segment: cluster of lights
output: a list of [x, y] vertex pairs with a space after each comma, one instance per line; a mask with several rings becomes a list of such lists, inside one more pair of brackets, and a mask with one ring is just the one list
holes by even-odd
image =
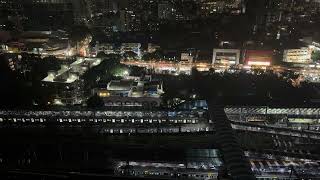
[[269, 66], [272, 64], [269, 62], [255, 61], [249, 61], [248, 64], [250, 66]]

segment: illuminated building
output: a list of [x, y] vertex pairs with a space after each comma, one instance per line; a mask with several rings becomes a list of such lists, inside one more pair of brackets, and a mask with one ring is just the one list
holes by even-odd
[[97, 47], [97, 51], [100, 52], [104, 52], [106, 54], [111, 54], [116, 53], [116, 49], [113, 44], [109, 43], [98, 43]]
[[101, 97], [104, 101], [106, 106], [145, 106], [143, 105], [159, 106], [161, 102], [161, 95], [164, 93], [162, 83], [161, 81], [147, 80], [134, 77], [127, 77], [127, 79], [117, 80], [113, 80], [109, 82], [105, 88], [98, 88], [93, 90], [93, 93]]
[[10, 42], [3, 45], [3, 49], [1, 49], [5, 52], [10, 53], [18, 53], [25, 48], [25, 44], [20, 42], [17, 42], [13, 41], [15, 42]]
[[[281, 116], [287, 118], [280, 118], [276, 121], [279, 126], [281, 123], [281, 127], [293, 128], [298, 127], [302, 129], [306, 129], [315, 131], [320, 128], [318, 114], [320, 109], [316, 107], [288, 107], [284, 106], [280, 107], [266, 106], [261, 106], [241, 107], [231, 106], [225, 108], [225, 112], [229, 115], [231, 121], [265, 121], [271, 116], [276, 115]], [[235, 114], [241, 115], [241, 118], [235, 118]], [[309, 127], [307, 126], [309, 123]]]
[[137, 14], [132, 10], [126, 8], [121, 10], [120, 11], [120, 31], [125, 32], [130, 32], [141, 31], [142, 26], [141, 25], [141, 20]]
[[[141, 54], [141, 44], [139, 43], [122, 43], [120, 47], [116, 46], [114, 45], [116, 44], [108, 43], [97, 43], [96, 46], [97, 52], [104, 52], [105, 54], [109, 54], [118, 53], [122, 54], [126, 52], [133, 52], [137, 54], [139, 57]], [[156, 47], [153, 48], [156, 49]]]
[[243, 5], [243, 4], [242, 0], [236, 0], [228, 2], [227, 1], [215, 0], [201, 0], [199, 1], [200, 7], [200, 12], [202, 16], [208, 16], [216, 14], [224, 13], [226, 12], [234, 14], [241, 14], [239, 13], [245, 12], [245, 8]]
[[148, 48], [147, 52], [149, 53], [153, 53], [161, 48], [159, 47], [161, 46], [152, 43], [148, 43]]
[[26, 31], [21, 33], [19, 41], [9, 41], [6, 43], [4, 43], [4, 51], [8, 53], [19, 53], [23, 52], [33, 54], [41, 55], [41, 57], [51, 56], [55, 56], [60, 59], [64, 59], [68, 57], [73, 56], [76, 52], [76, 48], [70, 46], [68, 34], [64, 31]]
[[235, 65], [239, 64], [240, 56], [240, 50], [236, 49], [214, 49], [213, 52], [212, 64], [222, 64]]
[[15, 12], [23, 10], [22, 9], [22, 3], [21, 5], [22, 0], [1, 0], [0, 3], [0, 10], [2, 11], [6, 10], [7, 12], [7, 13], [11, 14]]
[[90, 4], [91, 11], [92, 15], [97, 15], [110, 12], [117, 12], [118, 10], [118, 3], [117, 5], [116, 0], [88, 0], [88, 4]]
[[102, 97], [103, 98], [111, 96], [110, 95], [110, 93], [106, 90], [101, 90], [98, 92], [98, 96]]
[[158, 18], [160, 19], [167, 20], [172, 19], [176, 10], [174, 8], [172, 3], [168, 1], [164, 1], [158, 4]]
[[245, 50], [244, 53], [244, 62], [246, 65], [253, 66], [270, 66], [273, 60], [273, 51], [269, 50]]
[[85, 6], [89, 14], [90, 20], [91, 21], [87, 22], [90, 26], [100, 28], [104, 31], [108, 33], [110, 33], [117, 30], [116, 24], [117, 24], [119, 20], [119, 16], [116, 14], [119, 10], [119, 4], [117, 0], [85, 0], [86, 4]]
[[131, 51], [135, 53], [139, 56], [141, 55], [141, 44], [139, 43], [122, 43], [120, 49], [121, 53], [122, 53], [126, 52]]
[[180, 63], [192, 63], [194, 58], [190, 53], [181, 53], [181, 56]]
[[74, 54], [74, 48], [70, 47], [68, 34], [64, 31], [26, 31], [22, 33], [21, 33], [19, 42], [15, 43], [8, 43], [9, 48], [10, 47], [17, 47], [21, 46], [25, 48], [17, 48], [19, 49], [15, 52], [19, 52], [23, 51], [27, 53], [35, 54], [40, 55], [43, 57], [48, 56], [55, 56], [59, 58], [62, 57], [70, 56]]
[[283, 60], [284, 62], [293, 63], [311, 63], [312, 61], [311, 57], [312, 51], [312, 50], [306, 47], [298, 49], [288, 49], [284, 51]]
[[173, 69], [173, 71], [175, 75], [180, 74], [186, 74], [190, 75], [192, 71], [192, 66], [193, 68], [192, 64], [193, 58], [192, 56], [187, 56], [190, 58], [188, 59], [184, 59], [186, 60], [181, 59], [181, 61], [177, 65], [175, 69]]
[[86, 58], [78, 57], [76, 61], [69, 65], [62, 65], [58, 71], [49, 71], [47, 77], [42, 80], [42, 86], [54, 89], [55, 91], [55, 95], [54, 104], [59, 105], [68, 105], [81, 104], [83, 100], [83, 96], [84, 80], [81, 78], [84, 73], [91, 68], [100, 64], [102, 59], [96, 58]]

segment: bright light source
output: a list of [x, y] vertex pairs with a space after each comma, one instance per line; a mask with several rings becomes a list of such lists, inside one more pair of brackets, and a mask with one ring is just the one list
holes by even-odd
[[253, 66], [269, 66], [272, 64], [270, 62], [266, 62], [256, 61], [250, 61], [249, 60], [248, 65]]
[[110, 93], [108, 92], [100, 92], [99, 95], [101, 97], [109, 97], [110, 95]]
[[123, 74], [124, 76], [128, 76], [129, 75], [129, 71], [128, 70], [124, 70]]

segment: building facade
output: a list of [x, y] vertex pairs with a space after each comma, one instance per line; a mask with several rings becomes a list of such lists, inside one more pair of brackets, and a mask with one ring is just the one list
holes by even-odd
[[239, 64], [240, 56], [240, 50], [238, 49], [213, 49], [213, 53], [212, 64], [222, 64], [235, 65]]
[[312, 53], [312, 49], [311, 51], [310, 49], [305, 47], [306, 48], [294, 49], [288, 49], [284, 51], [283, 60], [284, 62], [291, 63], [311, 63], [312, 61], [311, 57]]
[[245, 50], [244, 53], [243, 58], [244, 56], [244, 64], [251, 66], [269, 66], [272, 64], [273, 58], [273, 51], [271, 50]]

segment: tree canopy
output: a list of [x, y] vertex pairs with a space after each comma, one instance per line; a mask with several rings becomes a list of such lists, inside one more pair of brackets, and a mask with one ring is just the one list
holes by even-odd
[[128, 51], [124, 53], [123, 56], [124, 58], [129, 60], [133, 59], [137, 59], [138, 57], [138, 56], [135, 52], [131, 51]]
[[73, 28], [71, 30], [70, 35], [70, 39], [72, 43], [76, 43], [83, 40], [84, 39], [89, 35], [91, 34], [90, 30], [87, 26], [81, 25], [75, 25], [77, 26], [73, 26]]
[[151, 53], [147, 53], [143, 55], [142, 59], [146, 61], [156, 60], [160, 60], [163, 59], [164, 54], [163, 53], [161, 50], [156, 50], [155, 52]]
[[314, 51], [312, 54], [312, 60], [315, 62], [320, 61], [320, 51]]
[[104, 107], [104, 103], [103, 99], [96, 94], [92, 96], [87, 100], [87, 106], [90, 108], [94, 109]]

